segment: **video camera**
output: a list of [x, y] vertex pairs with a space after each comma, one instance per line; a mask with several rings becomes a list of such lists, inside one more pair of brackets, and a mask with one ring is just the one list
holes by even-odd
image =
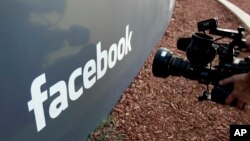
[[[170, 75], [177, 76], [182, 76], [189, 79], [193, 80], [197, 80], [199, 83], [207, 85], [207, 89], [203, 93], [198, 99], [200, 101], [206, 100], [210, 100], [221, 104], [225, 104], [225, 100], [233, 90], [233, 84], [223, 85], [219, 85], [219, 81], [235, 74], [245, 73], [250, 71], [250, 58], [238, 58], [239, 53], [244, 50], [247, 50], [246, 40], [243, 38], [245, 29], [243, 27], [239, 27], [237, 31], [234, 30], [218, 28], [218, 18], [214, 18], [203, 21], [197, 23], [198, 31], [192, 34], [192, 37], [184, 38], [179, 38], [177, 42], [177, 47], [178, 49], [186, 52], [187, 60], [178, 57], [174, 55], [171, 51], [166, 48], [160, 48], [157, 52], [154, 58], [152, 68], [153, 76], [165, 78]], [[229, 43], [219, 43], [218, 40], [226, 37], [230, 39]], [[215, 62], [216, 55], [218, 55], [218, 60], [216, 65], [212, 65], [212, 62]], [[232, 106], [236, 106], [238, 100], [236, 100], [231, 103]], [[211, 91], [210, 91], [208, 86], [212, 83], [213, 87]], [[213, 35], [220, 36], [216, 39]], [[209, 31], [207, 35], [206, 31]]]

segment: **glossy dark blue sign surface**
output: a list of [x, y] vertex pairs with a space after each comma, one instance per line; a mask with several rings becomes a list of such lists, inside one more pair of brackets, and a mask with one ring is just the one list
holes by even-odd
[[174, 4], [174, 0], [106, 0], [101, 1], [97, 0], [1, 0], [0, 5], [0, 107], [1, 114], [0, 119], [0, 141], [81, 141], [86, 140], [87, 135], [97, 127], [99, 122], [108, 115], [112, 108], [118, 101], [122, 93], [129, 85], [138, 72], [153, 47], [163, 34], [170, 21]]

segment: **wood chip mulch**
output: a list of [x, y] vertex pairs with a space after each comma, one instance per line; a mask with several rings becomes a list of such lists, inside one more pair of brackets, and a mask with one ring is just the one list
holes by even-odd
[[[215, 0], [176, 0], [175, 7], [171, 22], [164, 35], [153, 50], [149, 56], [143, 67], [128, 89], [123, 94], [119, 102], [114, 108], [111, 114], [112, 118], [114, 118], [115, 124], [118, 130], [127, 135], [126, 140], [131, 141], [135, 141], [139, 140], [144, 141], [220, 141], [229, 141], [229, 125], [236, 124], [250, 124], [250, 111], [242, 111], [235, 108], [214, 103], [209, 101], [199, 102], [197, 98], [206, 87], [198, 82], [189, 80], [182, 77], [175, 77], [171, 76], [165, 79], [154, 77], [151, 72], [153, 59], [157, 49], [160, 47], [167, 47], [174, 52], [177, 56], [185, 57], [185, 53], [176, 49], [176, 43], [178, 38], [182, 36], [191, 36], [192, 32], [197, 31], [196, 22], [214, 17], [218, 17], [220, 23], [220, 27], [224, 28], [237, 29], [240, 24], [234, 15], [233, 15]], [[244, 1], [248, 3], [248, 0]], [[248, 4], [248, 10], [250, 5]]]

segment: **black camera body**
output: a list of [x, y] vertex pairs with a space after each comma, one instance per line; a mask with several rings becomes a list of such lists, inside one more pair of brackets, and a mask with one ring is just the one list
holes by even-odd
[[[178, 49], [186, 52], [187, 60], [175, 56], [171, 51], [166, 48], [160, 48], [155, 55], [152, 67], [153, 76], [165, 78], [170, 75], [177, 76], [182, 76], [189, 79], [193, 80], [197, 80], [199, 83], [208, 85], [212, 84], [213, 86], [212, 90], [205, 90], [202, 95], [198, 98], [200, 101], [205, 100], [210, 100], [224, 105], [225, 100], [232, 91], [233, 89], [233, 84], [223, 85], [219, 85], [219, 81], [226, 78], [236, 74], [245, 73], [250, 71], [250, 58], [238, 58], [239, 52], [247, 49], [246, 41], [243, 39], [244, 33], [244, 28], [239, 27], [237, 31], [233, 30], [225, 29], [218, 28], [218, 22], [217, 18], [215, 18], [202, 21], [197, 23], [198, 31], [192, 34], [192, 37], [184, 38], [179, 38], [177, 42], [177, 47]], [[219, 43], [216, 41], [226, 37], [232, 40], [230, 43]], [[217, 65], [211, 65], [217, 55], [219, 57]], [[221, 36], [217, 40], [212, 35]], [[234, 105], [238, 102], [236, 101], [230, 104]], [[210, 33], [206, 34], [207, 29]]]

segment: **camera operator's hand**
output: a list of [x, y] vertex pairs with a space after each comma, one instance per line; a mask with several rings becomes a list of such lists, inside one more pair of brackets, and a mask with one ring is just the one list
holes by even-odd
[[230, 83], [234, 83], [234, 89], [228, 97], [225, 102], [227, 103], [225, 104], [229, 104], [235, 99], [239, 100], [238, 101], [238, 105], [236, 106], [240, 109], [244, 108], [244, 104], [250, 104], [250, 73], [242, 73], [244, 74], [240, 74], [234, 75], [231, 77], [225, 79], [221, 81], [220, 82], [221, 85], [225, 85]]

